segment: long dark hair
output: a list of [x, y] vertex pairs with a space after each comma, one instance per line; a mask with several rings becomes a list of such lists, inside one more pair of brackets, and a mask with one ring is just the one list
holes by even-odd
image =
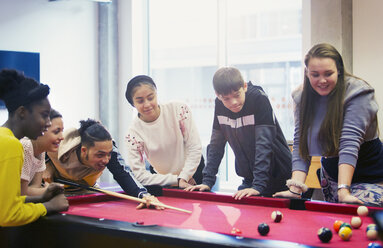
[[328, 101], [326, 115], [321, 125], [320, 130], [318, 135], [320, 144], [323, 151], [323, 156], [337, 156], [339, 151], [339, 143], [344, 115], [343, 106], [345, 91], [345, 76], [352, 76], [345, 71], [342, 57], [336, 49], [331, 44], [323, 43], [313, 46], [305, 57], [305, 70], [303, 91], [299, 105], [300, 109], [299, 117], [300, 123], [299, 129], [300, 133], [299, 144], [299, 152], [301, 157], [308, 160], [309, 158], [308, 145], [309, 131], [312, 126], [317, 106], [316, 106], [319, 96], [311, 86], [307, 73], [307, 69], [310, 59], [315, 58], [330, 58], [335, 62], [338, 72], [338, 78], [335, 87], [328, 96]]
[[80, 123], [80, 127], [78, 131], [81, 137], [81, 144], [88, 148], [94, 146], [94, 142], [112, 140], [112, 138], [110, 134], [103, 125], [99, 122], [95, 120], [91, 119], [86, 119], [88, 120], [81, 120]]

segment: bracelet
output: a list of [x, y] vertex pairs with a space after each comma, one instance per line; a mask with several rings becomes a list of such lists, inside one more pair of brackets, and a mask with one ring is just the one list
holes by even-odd
[[138, 198], [142, 199], [143, 198], [146, 196], [150, 196], [151, 194], [145, 191], [141, 191], [138, 195]]
[[341, 189], [346, 189], [350, 191], [350, 186], [346, 184], [339, 184], [337, 190], [339, 191]]
[[290, 179], [286, 181], [286, 185], [289, 189], [292, 186], [294, 186], [301, 189], [304, 194], [308, 189], [307, 185], [305, 185], [305, 184], [293, 179]]
[[290, 193], [293, 193], [291, 194], [302, 196], [302, 193], [298, 193], [293, 191], [289, 189], [288, 189]]

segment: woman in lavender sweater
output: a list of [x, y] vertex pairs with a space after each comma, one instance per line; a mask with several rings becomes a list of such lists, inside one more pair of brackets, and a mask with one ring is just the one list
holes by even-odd
[[316, 45], [309, 51], [305, 58], [305, 73], [303, 86], [293, 92], [295, 125], [293, 152], [292, 178], [286, 182], [290, 190], [277, 193], [273, 196], [282, 197], [299, 198], [308, 187], [304, 184], [310, 164], [312, 156], [322, 156], [321, 181], [322, 190], [326, 201], [333, 202], [351, 203], [382, 206], [383, 186], [383, 147], [378, 135], [378, 128], [377, 115], [378, 107], [374, 94], [374, 89], [365, 81], [350, 74], [345, 71], [342, 58], [338, 51], [332, 46], [324, 43]]

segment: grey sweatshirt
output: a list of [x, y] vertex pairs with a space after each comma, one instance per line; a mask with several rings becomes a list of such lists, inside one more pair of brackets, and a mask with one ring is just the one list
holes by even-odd
[[[355, 167], [357, 163], [360, 146], [365, 142], [378, 138], [377, 127], [377, 120], [374, 118], [378, 110], [378, 106], [374, 98], [374, 89], [364, 81], [353, 77], [345, 77], [346, 89], [344, 103], [344, 118], [340, 141], [339, 164], [348, 164]], [[307, 173], [309, 168], [310, 163], [302, 159], [299, 154], [299, 104], [302, 92], [302, 86], [292, 93], [293, 100], [295, 105], [294, 109], [295, 127], [293, 151], [293, 171], [299, 170]], [[318, 133], [327, 109], [327, 97], [320, 97], [315, 115], [311, 133], [308, 137], [312, 139], [309, 143], [309, 156], [321, 156], [323, 153], [318, 141]]]

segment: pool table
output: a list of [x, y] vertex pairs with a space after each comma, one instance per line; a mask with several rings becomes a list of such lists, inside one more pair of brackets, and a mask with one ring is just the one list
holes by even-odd
[[[128, 247], [346, 247], [366, 247], [371, 241], [367, 239], [365, 232], [367, 225], [373, 223], [373, 219], [369, 217], [362, 217], [363, 225], [358, 229], [353, 229], [353, 234], [350, 241], [342, 241], [333, 230], [332, 225], [335, 220], [350, 222], [351, 217], [356, 215], [357, 205], [334, 204], [321, 202], [260, 197], [249, 197], [239, 201], [235, 200], [229, 195], [207, 192], [187, 192], [176, 189], [163, 189], [159, 200], [168, 205], [190, 210], [192, 214], [185, 213], [169, 209], [161, 210], [149, 209], [135, 210], [138, 203], [101, 194], [95, 194], [69, 197], [70, 207], [68, 211], [44, 217], [33, 223], [22, 227], [6, 228], [0, 228], [0, 247], [26, 247], [39, 245], [39, 247]], [[317, 232], [320, 227], [329, 227], [333, 232], [333, 239], [328, 243], [322, 243], [317, 236]], [[256, 229], [261, 222], [267, 223], [270, 227], [270, 233], [266, 236], [261, 236]], [[270, 216], [275, 209], [283, 212], [283, 220], [279, 223], [274, 223]], [[241, 230], [241, 234], [230, 234], [233, 227]], [[371, 213], [381, 208], [369, 207]]]

